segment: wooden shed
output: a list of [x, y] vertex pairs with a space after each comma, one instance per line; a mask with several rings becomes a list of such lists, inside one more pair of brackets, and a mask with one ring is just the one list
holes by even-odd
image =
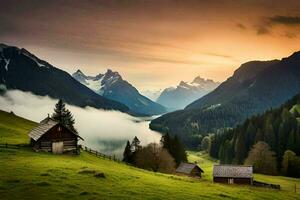
[[78, 147], [78, 141], [79, 139], [83, 140], [78, 134], [78, 133], [69, 129], [60, 123], [59, 123], [55, 121], [49, 117], [46, 118], [39, 123], [37, 127], [36, 127], [30, 131], [29, 136], [31, 139], [31, 144], [34, 150], [39, 151], [43, 151], [57, 153], [77, 153]]
[[238, 184], [247, 184], [252, 185], [253, 183], [253, 168], [252, 166], [234, 165], [214, 165], [213, 168], [213, 181], [215, 182], [233, 184], [233, 183]]
[[201, 177], [201, 173], [205, 173], [204, 172], [197, 164], [189, 163], [182, 162], [178, 167], [175, 172], [178, 174], [189, 175], [187, 176], [197, 177]]

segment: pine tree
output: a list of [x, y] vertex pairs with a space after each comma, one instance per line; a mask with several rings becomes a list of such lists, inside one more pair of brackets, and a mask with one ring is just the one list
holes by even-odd
[[239, 134], [237, 140], [236, 139], [235, 152], [235, 162], [238, 164], [242, 164], [247, 155], [246, 142], [245, 143], [246, 138], [245, 137], [245, 132], [244, 134], [243, 132]]
[[259, 127], [256, 133], [255, 139], [255, 143], [257, 143], [259, 141], [263, 141], [264, 140], [264, 136], [263, 132]]
[[287, 144], [286, 149], [288, 149], [294, 151], [295, 149], [295, 131], [293, 130], [289, 132]]
[[62, 124], [68, 128], [75, 132], [77, 132], [77, 131], [74, 126], [75, 122], [75, 120], [73, 116], [69, 110], [67, 109], [66, 108], [65, 103], [60, 99], [55, 106], [54, 111], [54, 113], [52, 115], [52, 119]]
[[173, 155], [174, 158], [177, 165], [179, 165], [181, 162], [186, 161], [187, 161], [187, 156], [184, 148], [182, 143], [180, 141], [178, 137], [176, 136], [175, 136], [173, 141], [172, 144], [172, 151], [174, 151], [170, 154]]
[[169, 134], [170, 133], [166, 133], [166, 134], [162, 136], [160, 141], [163, 148], [168, 149], [166, 150], [170, 150], [171, 142], [171, 140]]
[[275, 148], [275, 135], [273, 126], [272, 122], [273, 118], [271, 114], [267, 117], [264, 129], [265, 130], [264, 141], [268, 143], [273, 151]]
[[132, 139], [131, 148], [131, 152], [135, 153], [136, 152], [142, 148], [140, 144], [140, 140], [135, 136], [133, 140]]
[[65, 103], [60, 99], [56, 104], [54, 109], [54, 113], [52, 115], [52, 119], [54, 119], [54, 120], [63, 124], [65, 123], [65, 118], [66, 112]]
[[162, 136], [161, 141], [161, 143], [162, 147], [166, 149], [174, 159], [177, 165], [178, 165], [183, 161], [187, 161], [187, 158], [184, 146], [183, 145], [177, 136], [176, 135], [173, 139], [167, 132], [166, 134]]
[[124, 150], [123, 155], [123, 161], [128, 163], [132, 163], [132, 155], [131, 146], [129, 141], [128, 140]]

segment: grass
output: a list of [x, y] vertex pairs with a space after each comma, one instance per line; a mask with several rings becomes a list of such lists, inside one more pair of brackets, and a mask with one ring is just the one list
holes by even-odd
[[[207, 153], [199, 152], [193, 152], [189, 151], [188, 154], [188, 161], [191, 162], [197, 162], [200, 167], [204, 170], [203, 179], [210, 181], [212, 181], [212, 169], [214, 164], [218, 164], [218, 161], [213, 159], [209, 157]], [[281, 176], [272, 176], [260, 174], [254, 174], [254, 180], [255, 180], [268, 183], [277, 184], [281, 185], [282, 190], [287, 191], [294, 191], [295, 183], [299, 188], [300, 186], [300, 179]], [[300, 187], [299, 190], [298, 195], [300, 195]]]
[[17, 116], [11, 113], [8, 113], [0, 110], [0, 144], [6, 143], [13, 144], [28, 144], [29, 142], [29, 138], [27, 134], [36, 124], [36, 123]]
[[[34, 152], [28, 147], [21, 147], [18, 149], [0, 148], [0, 199], [112, 199], [222, 199], [300, 199], [300, 195], [287, 189], [289, 185], [296, 183], [300, 185], [300, 181], [297, 179], [259, 175], [261, 179], [267, 180], [271, 182], [277, 181], [284, 185], [283, 190], [279, 191], [271, 189], [261, 188], [246, 186], [217, 184], [211, 181], [211, 176], [212, 164], [216, 162], [204, 154], [199, 153], [189, 152], [189, 161], [198, 161], [200, 166], [205, 170], [205, 176], [201, 180], [173, 175], [169, 175], [142, 170], [127, 165], [96, 157], [86, 152], [82, 152], [79, 156], [61, 155], [55, 155], [48, 153], [38, 153]], [[34, 123], [25, 120], [18, 123], [10, 123], [14, 125], [5, 129], [0, 129], [0, 135], [13, 142], [23, 144], [28, 141], [27, 135], [27, 131], [34, 126]], [[0, 112], [0, 119], [6, 118], [7, 113]], [[10, 129], [15, 134], [9, 133]], [[4, 134], [3, 130], [8, 131]], [[16, 116], [8, 116], [13, 118]]]

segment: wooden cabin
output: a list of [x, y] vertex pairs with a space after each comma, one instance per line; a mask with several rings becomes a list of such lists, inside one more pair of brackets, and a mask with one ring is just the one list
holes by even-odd
[[205, 173], [204, 172], [197, 164], [189, 163], [182, 162], [178, 167], [175, 172], [180, 175], [185, 175], [193, 177], [197, 177], [201, 178], [201, 173]]
[[253, 168], [252, 166], [232, 165], [214, 165], [213, 168], [213, 181], [215, 182], [233, 184], [243, 184], [252, 185], [253, 183]]
[[43, 151], [50, 152], [58, 154], [63, 153], [73, 153], [73, 154], [77, 153], [78, 147], [78, 141], [79, 139], [83, 140], [78, 134], [78, 133], [69, 129], [63, 125], [55, 121], [49, 117], [46, 118], [39, 123], [37, 127], [36, 127], [30, 131], [29, 136], [31, 138], [31, 142], [32, 148], [36, 151]]

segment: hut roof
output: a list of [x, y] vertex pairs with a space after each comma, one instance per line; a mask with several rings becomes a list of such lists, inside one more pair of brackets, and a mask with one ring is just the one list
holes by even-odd
[[190, 174], [192, 170], [196, 167], [197, 168], [202, 172], [204, 172], [198, 165], [191, 163], [186, 163], [182, 162], [176, 170], [176, 172], [181, 173]]
[[[39, 123], [37, 127], [33, 128], [29, 133], [29, 137], [36, 141], [40, 138], [47, 132], [52, 128], [58, 124], [60, 123], [53, 120], [53, 119], [48, 116], [48, 117], [43, 120]], [[78, 137], [83, 140], [77, 133], [69, 129], [67, 130], [69, 130]]]
[[252, 178], [253, 176], [253, 167], [251, 166], [233, 165], [214, 165], [213, 168], [213, 176], [215, 177], [219, 177], [236, 178]]

